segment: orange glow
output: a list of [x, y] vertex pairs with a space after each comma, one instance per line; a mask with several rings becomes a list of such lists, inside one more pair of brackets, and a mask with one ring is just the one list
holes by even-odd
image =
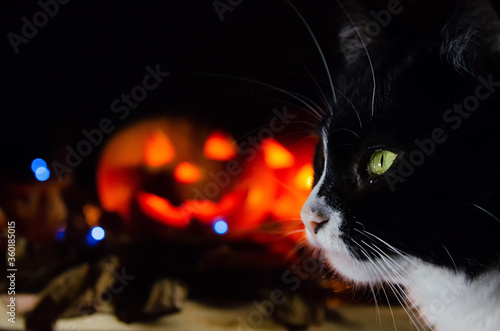
[[275, 218], [279, 220], [284, 220], [300, 218], [300, 209], [302, 208], [302, 204], [298, 204], [296, 200], [289, 196], [284, 195], [273, 204], [272, 213]]
[[146, 215], [156, 220], [173, 227], [182, 228], [186, 227], [189, 221], [189, 218], [182, 209], [176, 207], [171, 205], [169, 201], [156, 195], [144, 192], [138, 192], [137, 196], [137, 200], [139, 205]]
[[229, 136], [224, 134], [220, 132], [213, 132], [207, 139], [205, 143], [203, 152], [205, 157], [209, 159], [221, 161], [226, 161], [230, 160], [234, 158], [236, 153], [234, 144], [232, 140]]
[[133, 168], [130, 169], [126, 168], [106, 168], [101, 165], [98, 170], [98, 176], [97, 189], [100, 199], [102, 209], [108, 212], [118, 212], [122, 217], [127, 218], [129, 213], [129, 204], [138, 181], [136, 170]]
[[294, 165], [295, 159], [293, 155], [283, 146], [273, 139], [265, 139], [262, 144], [263, 145], [265, 161], [267, 166], [272, 169], [288, 168]]
[[187, 162], [182, 162], [176, 166], [174, 173], [174, 176], [177, 181], [183, 183], [193, 183], [198, 181], [201, 177], [201, 172], [198, 167], [197, 167], [191, 163]]
[[205, 222], [210, 222], [214, 217], [219, 216], [220, 213], [218, 205], [215, 202], [207, 200], [189, 200], [184, 202], [183, 206], [188, 213], [195, 216], [199, 220]]
[[309, 190], [312, 188], [313, 180], [313, 176], [314, 172], [313, 168], [311, 164], [307, 164], [303, 166], [302, 166], [299, 171], [295, 179], [295, 186], [301, 189], [304, 189]]
[[147, 137], [144, 152], [144, 161], [146, 165], [153, 167], [157, 167], [165, 165], [173, 159], [175, 155], [175, 149], [165, 133], [158, 129], [153, 132], [149, 133]]
[[87, 204], [83, 207], [83, 213], [85, 217], [86, 222], [90, 228], [98, 225], [101, 217], [102, 213], [99, 207], [93, 205]]
[[264, 201], [263, 200], [263, 196], [262, 191], [258, 188], [254, 188], [250, 190], [248, 194], [247, 201], [248, 204], [257, 208], [262, 205], [263, 205]]
[[[236, 220], [236, 228], [241, 231], [251, 231], [256, 228], [270, 216], [270, 211], [273, 210], [275, 202], [275, 197], [277, 193], [277, 186], [272, 174], [270, 172], [258, 170], [258, 172], [250, 175], [242, 184], [246, 191], [247, 191], [245, 200], [235, 215], [233, 216]], [[235, 229], [235, 224], [233, 224], [231, 228]]]
[[223, 215], [235, 214], [236, 213], [242, 213], [240, 208], [246, 198], [246, 191], [236, 191], [226, 194], [219, 203], [207, 200], [188, 200], [183, 204], [183, 208], [191, 215], [198, 220], [205, 223], [211, 223], [215, 217]]

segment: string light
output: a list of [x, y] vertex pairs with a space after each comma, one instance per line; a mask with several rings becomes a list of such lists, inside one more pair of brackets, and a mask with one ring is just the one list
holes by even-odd
[[31, 163], [31, 169], [34, 173], [35, 177], [38, 181], [45, 181], [50, 178], [50, 171], [47, 167], [47, 164], [43, 159], [39, 158], [35, 158]]
[[86, 241], [89, 246], [96, 246], [99, 241], [103, 240], [105, 236], [105, 232], [103, 228], [99, 226], [95, 226], [97, 227], [94, 227], [88, 232], [86, 237]]
[[55, 237], [56, 241], [60, 241], [64, 240], [64, 239], [66, 235], [66, 229], [64, 227], [60, 227], [56, 230], [55, 235]]
[[220, 218], [216, 218], [214, 221], [213, 226], [213, 228], [216, 233], [221, 235], [226, 233], [228, 230], [228, 226], [227, 222]]
[[34, 172], [36, 172], [38, 168], [44, 167], [42, 168], [47, 168], [47, 164], [43, 159], [39, 158], [36, 158], [32, 161], [31, 166], [31, 170]]
[[92, 228], [91, 233], [92, 236], [95, 240], [100, 241], [105, 238], [105, 232], [103, 228], [99, 226], [95, 226], [97, 227]]

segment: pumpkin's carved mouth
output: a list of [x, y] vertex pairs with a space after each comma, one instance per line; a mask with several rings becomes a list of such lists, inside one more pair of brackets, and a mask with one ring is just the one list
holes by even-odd
[[216, 202], [208, 200], [194, 199], [184, 201], [181, 205], [175, 206], [167, 199], [157, 195], [143, 191], [138, 191], [136, 195], [137, 201], [142, 211], [148, 216], [155, 220], [167, 225], [178, 228], [184, 228], [188, 226], [191, 220], [195, 219], [204, 223], [210, 223], [217, 217], [230, 215], [237, 211], [238, 206], [243, 205], [248, 195], [248, 189], [242, 189], [229, 193], [222, 197], [220, 201]]

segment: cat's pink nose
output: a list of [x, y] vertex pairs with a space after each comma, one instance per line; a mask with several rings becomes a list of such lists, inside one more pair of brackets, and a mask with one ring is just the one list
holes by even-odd
[[328, 222], [328, 218], [324, 218], [320, 216], [317, 220], [318, 221], [314, 221], [313, 225], [314, 227], [314, 233], [317, 234], [320, 229]]
[[329, 219], [329, 218], [316, 211], [314, 211], [304, 206], [304, 207], [301, 212], [301, 218], [304, 224], [310, 231], [315, 233], [316, 235], [320, 229], [324, 226], [325, 226]]

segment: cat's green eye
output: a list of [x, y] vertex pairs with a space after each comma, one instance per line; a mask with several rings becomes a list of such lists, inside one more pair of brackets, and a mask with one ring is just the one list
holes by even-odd
[[378, 175], [382, 175], [390, 168], [397, 156], [397, 154], [387, 150], [377, 150], [371, 155], [368, 166], [369, 171], [373, 174]]

